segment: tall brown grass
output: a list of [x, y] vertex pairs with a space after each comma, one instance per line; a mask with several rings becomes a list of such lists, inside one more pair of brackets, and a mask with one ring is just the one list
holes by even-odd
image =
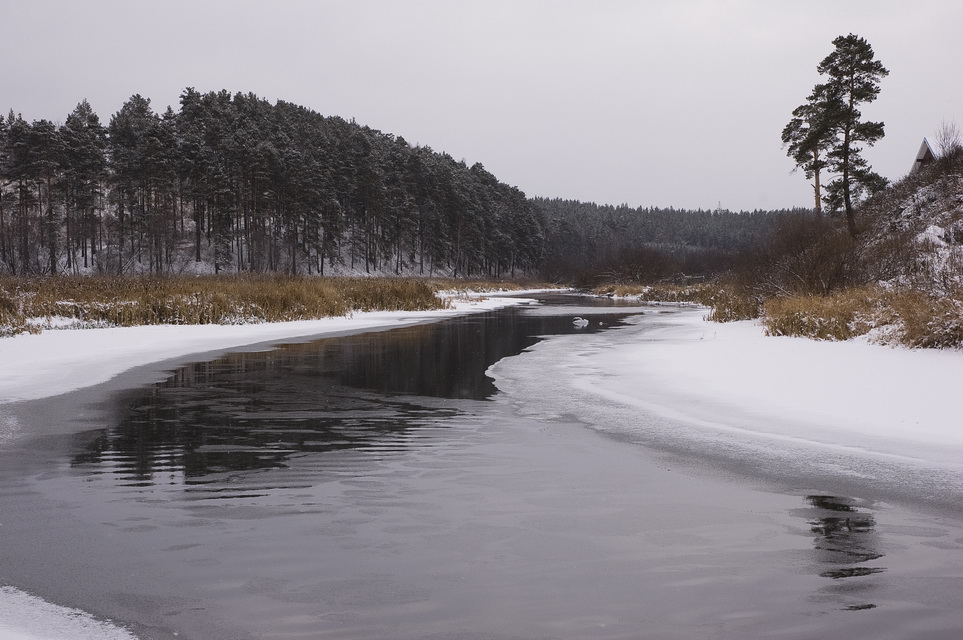
[[677, 304], [694, 304], [709, 307], [708, 319], [717, 322], [725, 322], [755, 318], [759, 316], [761, 305], [760, 301], [743, 288], [733, 283], [701, 283], [693, 285], [682, 285], [662, 284], [648, 285], [614, 284], [599, 286], [593, 292], [598, 295], [611, 295], [621, 297], [633, 297], [645, 302], [657, 302]]
[[708, 306], [718, 291], [718, 287], [710, 284], [682, 285], [662, 284], [645, 285], [641, 284], [608, 284], [596, 287], [593, 291], [596, 295], [624, 297], [632, 297], [645, 302], [688, 303]]
[[347, 315], [355, 311], [384, 310], [425, 310], [443, 308], [447, 303], [435, 294], [437, 288], [425, 280], [394, 278], [306, 278], [244, 275], [240, 276], [164, 277], [126, 277], [0, 278], [0, 336], [57, 324], [81, 327], [159, 324], [229, 324], [287, 321]]
[[913, 348], [963, 348], [963, 295], [938, 296], [919, 290], [885, 290], [874, 286], [844, 290], [829, 296], [795, 296], [770, 299], [766, 302], [762, 321], [768, 335], [800, 336], [824, 340], [846, 340], [871, 333], [875, 342], [901, 345]]

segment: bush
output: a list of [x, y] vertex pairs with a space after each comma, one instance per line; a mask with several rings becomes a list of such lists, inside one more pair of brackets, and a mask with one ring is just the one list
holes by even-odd
[[844, 291], [830, 296], [798, 296], [775, 298], [766, 302], [762, 322], [768, 336], [798, 336], [824, 340], [845, 340], [869, 334], [874, 342], [900, 345], [912, 348], [963, 348], [963, 297], [959, 292], [951, 296], [937, 296], [918, 290], [893, 291], [876, 288], [861, 288]]
[[830, 296], [795, 296], [770, 299], [765, 303], [762, 322], [768, 336], [799, 336], [822, 340], [845, 340], [867, 333], [873, 326], [878, 297], [877, 293], [858, 289], [853, 289]]
[[707, 317], [708, 320], [716, 322], [727, 322], [754, 319], [760, 316], [761, 300], [745, 289], [737, 286], [731, 286], [727, 288], [719, 289], [710, 300], [711, 310]]
[[810, 214], [800, 214], [785, 218], [783, 223], [765, 243], [745, 255], [735, 270], [735, 280], [761, 298], [790, 295], [824, 295], [859, 282], [860, 264], [858, 248], [847, 231], [831, 219]]
[[963, 348], [963, 296], [959, 295], [939, 297], [919, 291], [908, 291], [891, 297], [889, 303], [890, 321], [896, 328], [895, 333], [900, 344], [913, 348]]
[[730, 282], [723, 284], [711, 283], [688, 285], [670, 285], [666, 284], [644, 285], [611, 284], [597, 287], [593, 292], [597, 295], [624, 297], [632, 297], [644, 302], [657, 302], [679, 304], [695, 304], [711, 308], [707, 319], [718, 322], [725, 322], [757, 318], [760, 312], [760, 300], [734, 282]]
[[650, 285], [636, 284], [608, 284], [599, 286], [592, 290], [594, 294], [604, 296], [630, 297], [646, 302], [688, 303], [708, 306], [718, 289], [716, 285], [708, 284], [681, 285], [661, 284]]

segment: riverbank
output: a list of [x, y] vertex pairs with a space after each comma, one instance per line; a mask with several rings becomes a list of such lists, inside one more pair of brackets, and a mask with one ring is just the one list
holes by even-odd
[[642, 408], [660, 416], [715, 430], [741, 430], [761, 437], [804, 440], [820, 446], [863, 450], [876, 454], [914, 458], [930, 462], [959, 464], [963, 459], [963, 418], [955, 401], [963, 374], [963, 351], [882, 347], [862, 341], [832, 342], [793, 337], [768, 337], [759, 321], [720, 323], [705, 322], [701, 310], [686, 310], [662, 316], [637, 344], [585, 356], [585, 366], [605, 374], [576, 377], [577, 386], [616, 403]]
[[567, 337], [544, 344], [492, 368], [499, 389], [540, 399], [519, 409], [529, 415], [570, 415], [611, 434], [689, 458], [696, 458], [753, 477], [765, 476], [783, 485], [826, 484], [909, 504], [925, 501], [956, 512], [963, 493], [963, 431], [955, 399], [963, 371], [963, 352], [893, 348], [858, 341], [824, 342], [792, 337], [767, 337], [758, 321], [707, 323], [704, 309], [665, 308], [642, 317], [608, 341]]
[[[229, 325], [208, 324], [186, 325], [154, 325], [89, 329], [46, 330], [37, 334], [22, 334], [0, 340], [0, 404], [53, 396], [106, 381], [133, 367], [163, 360], [219, 352], [229, 349], [258, 344], [266, 345], [288, 339], [308, 340], [317, 337], [399, 327], [422, 322], [435, 321], [468, 313], [484, 312], [523, 302], [516, 298], [486, 294], [484, 297], [467, 295], [450, 299], [450, 308], [425, 311], [383, 311], [357, 312], [348, 316], [299, 321]], [[523, 296], [535, 292], [509, 292]], [[0, 443], [4, 435], [0, 428]]]

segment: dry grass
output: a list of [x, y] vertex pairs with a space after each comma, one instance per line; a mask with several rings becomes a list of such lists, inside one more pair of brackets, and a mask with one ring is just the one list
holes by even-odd
[[463, 280], [451, 278], [432, 278], [427, 281], [438, 291], [474, 292], [478, 293], [558, 288], [558, 285], [550, 284], [541, 281], [524, 279], [502, 280]]
[[633, 297], [645, 302], [658, 302], [678, 304], [694, 304], [711, 307], [707, 319], [718, 322], [725, 322], [759, 317], [760, 309], [760, 302], [737, 286], [707, 283], [694, 285], [672, 285], [668, 284], [648, 285], [606, 285], [598, 287], [593, 291], [598, 295], [612, 295], [620, 297]]
[[939, 296], [916, 290], [895, 291], [869, 287], [850, 289], [828, 296], [798, 296], [770, 299], [765, 305], [763, 324], [768, 335], [800, 336], [824, 340], [846, 340], [869, 333], [874, 342], [903, 345], [912, 348], [963, 348], [963, 295]]
[[597, 295], [607, 295], [636, 298], [641, 301], [648, 302], [684, 303], [704, 305], [709, 306], [713, 297], [718, 291], [718, 287], [710, 284], [684, 285], [659, 284], [653, 285], [630, 284], [611, 284], [598, 286], [592, 291]]
[[895, 328], [895, 334], [899, 343], [912, 348], [963, 348], [963, 291], [950, 296], [938, 296], [917, 291], [909, 291], [892, 297], [889, 306], [889, 321]]
[[776, 336], [800, 336], [823, 340], [845, 340], [867, 333], [874, 327], [873, 320], [879, 315], [878, 305], [880, 291], [859, 289], [843, 291], [829, 296], [796, 296], [773, 298], [765, 303], [762, 319], [767, 335]]
[[424, 280], [395, 278], [352, 279], [348, 278], [297, 278], [273, 276], [209, 276], [205, 277], [77, 277], [30, 279], [0, 278], [0, 336], [52, 326], [84, 327], [159, 324], [235, 324], [300, 320], [347, 315], [354, 311], [383, 310], [422, 310], [442, 308], [446, 303], [435, 295], [436, 288]]
[[760, 299], [741, 287], [730, 285], [725, 287], [720, 287], [711, 298], [709, 304], [711, 310], [707, 317], [708, 320], [716, 322], [728, 322], [752, 319], [759, 317], [761, 313], [762, 303]]

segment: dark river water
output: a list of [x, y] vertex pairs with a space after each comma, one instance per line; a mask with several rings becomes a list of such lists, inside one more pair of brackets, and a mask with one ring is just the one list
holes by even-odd
[[[624, 321], [644, 310], [607, 301], [548, 297], [543, 306], [474, 315], [438, 323], [233, 354], [178, 368], [161, 384], [107, 394], [96, 406], [77, 406], [73, 423], [21, 440], [0, 455], [0, 581], [116, 621], [145, 639], [346, 638], [812, 638], [838, 634], [853, 638], [952, 638], [963, 632], [963, 533], [955, 519], [884, 504], [866, 496], [838, 494], [831, 486], [781, 487], [599, 434], [565, 415], [541, 419], [518, 412], [518, 398], [504, 402], [487, 370], [494, 362], [523, 352], [540, 340], [640, 330]], [[576, 314], [591, 320], [587, 328], [573, 325]], [[70, 396], [47, 402], [74, 403]]]

